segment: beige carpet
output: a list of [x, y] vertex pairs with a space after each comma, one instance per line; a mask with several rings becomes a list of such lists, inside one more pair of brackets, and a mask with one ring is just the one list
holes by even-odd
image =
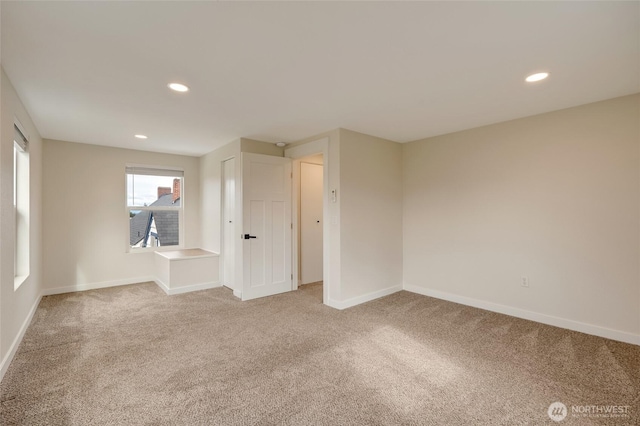
[[[141, 284], [44, 298], [0, 387], [0, 423], [34, 425], [276, 425], [410, 425], [639, 424], [640, 347], [559, 329], [405, 292], [401, 292], [342, 312], [320, 304], [322, 286], [305, 286], [299, 291], [249, 302], [239, 302], [224, 288], [168, 297], [153, 283]], [[629, 406], [627, 418], [568, 417], [561, 423], [554, 423], [546, 413], [550, 404], [557, 401], [569, 407], [600, 405]]]

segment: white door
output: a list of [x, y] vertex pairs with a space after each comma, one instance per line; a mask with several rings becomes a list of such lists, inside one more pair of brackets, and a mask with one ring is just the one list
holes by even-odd
[[307, 284], [323, 280], [323, 165], [300, 163], [300, 228], [301, 284]]
[[223, 247], [222, 251], [223, 263], [223, 285], [231, 289], [235, 289], [235, 246], [237, 239], [236, 227], [234, 222], [235, 218], [235, 159], [233, 158], [223, 162]]
[[292, 290], [291, 248], [292, 244], [291, 205], [291, 159], [280, 157], [242, 153], [243, 235], [243, 280], [242, 301], [276, 294]]

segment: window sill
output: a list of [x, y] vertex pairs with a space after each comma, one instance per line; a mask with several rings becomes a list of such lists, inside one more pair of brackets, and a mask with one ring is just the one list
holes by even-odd
[[175, 246], [154, 247], [138, 248], [129, 248], [127, 251], [128, 254], [134, 254], [151, 253], [156, 252], [169, 251], [180, 250], [185, 247], [182, 245], [177, 245]]
[[28, 279], [29, 275], [28, 274], [26, 275], [15, 276], [14, 278], [14, 291], [15, 291]]

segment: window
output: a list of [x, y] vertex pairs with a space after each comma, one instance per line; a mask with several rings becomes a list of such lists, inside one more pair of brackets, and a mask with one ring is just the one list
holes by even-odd
[[28, 141], [26, 135], [17, 124], [14, 124], [13, 174], [13, 195], [15, 239], [14, 248], [14, 289], [17, 289], [26, 279], [29, 275], [30, 264], [29, 223], [30, 194]]
[[152, 167], [126, 166], [127, 190], [126, 211], [128, 216], [129, 230], [129, 239], [128, 244], [131, 250], [138, 250], [149, 248], [176, 246], [182, 246], [183, 190], [183, 170], [167, 169]]

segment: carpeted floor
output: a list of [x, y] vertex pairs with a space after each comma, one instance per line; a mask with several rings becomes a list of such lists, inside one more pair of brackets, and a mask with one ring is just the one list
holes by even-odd
[[[0, 423], [32, 425], [359, 425], [477, 425], [600, 424], [614, 425], [640, 424], [640, 347], [556, 328], [414, 294], [402, 292], [340, 312], [320, 304], [322, 286], [305, 286], [298, 291], [248, 302], [237, 301], [228, 290], [222, 288], [168, 297], [153, 283], [44, 297], [0, 388]], [[629, 418], [574, 417], [572, 407], [595, 406], [627, 406]], [[557, 424], [546, 414], [550, 403], [561, 402], [568, 407], [569, 417]]]

